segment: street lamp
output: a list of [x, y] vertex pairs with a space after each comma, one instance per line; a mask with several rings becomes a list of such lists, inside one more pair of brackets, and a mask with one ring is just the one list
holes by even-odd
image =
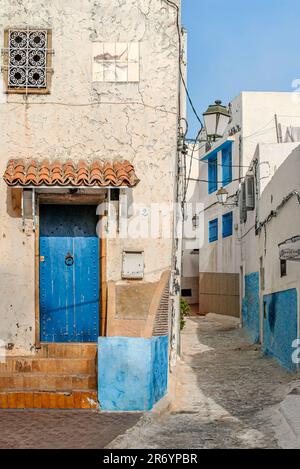
[[199, 226], [199, 216], [200, 215], [196, 214], [192, 217], [192, 224], [194, 229], [197, 229]]
[[214, 141], [218, 138], [222, 138], [230, 119], [230, 114], [227, 108], [223, 106], [221, 101], [217, 100], [214, 105], [210, 105], [207, 110], [203, 115], [205, 124], [206, 131], [208, 139]]
[[[238, 200], [239, 194], [238, 192], [231, 196], [229, 196], [228, 191], [224, 188], [222, 187], [217, 191], [216, 196], [219, 204], [220, 204], [224, 206], [233, 207], [237, 207], [238, 205]], [[231, 202], [228, 202], [227, 204], [228, 199], [235, 199]]]
[[219, 203], [223, 205], [226, 204], [228, 197], [228, 191], [222, 187], [217, 191], [216, 195], [218, 202]]

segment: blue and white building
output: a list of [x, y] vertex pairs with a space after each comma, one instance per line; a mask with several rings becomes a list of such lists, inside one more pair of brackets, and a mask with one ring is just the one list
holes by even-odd
[[[297, 177], [299, 153], [300, 99], [297, 93], [243, 92], [230, 103], [231, 119], [223, 137], [215, 142], [208, 151], [206, 144], [200, 142], [198, 151], [193, 156], [199, 158], [199, 173], [197, 178], [197, 189], [203, 208], [199, 218], [201, 231], [199, 253], [199, 313], [215, 313], [240, 317], [243, 326], [253, 342], [262, 343], [265, 352], [275, 357], [281, 364], [290, 369], [296, 369], [291, 356], [294, 350], [292, 344], [299, 336], [299, 314], [298, 297], [299, 267], [296, 262], [280, 260], [278, 244], [298, 235], [299, 210]], [[221, 186], [226, 189], [229, 196], [225, 205], [219, 204], [216, 195]], [[278, 211], [279, 205], [281, 214], [277, 217], [270, 215]], [[185, 252], [185, 261], [188, 265], [189, 252]], [[297, 256], [292, 245], [293, 256]]]

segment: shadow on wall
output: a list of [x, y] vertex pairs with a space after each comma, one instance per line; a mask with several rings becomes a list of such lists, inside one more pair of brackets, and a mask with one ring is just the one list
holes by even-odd
[[21, 209], [22, 189], [11, 188], [7, 188], [7, 195], [6, 200], [7, 212], [10, 217], [15, 218], [21, 218], [22, 214]]

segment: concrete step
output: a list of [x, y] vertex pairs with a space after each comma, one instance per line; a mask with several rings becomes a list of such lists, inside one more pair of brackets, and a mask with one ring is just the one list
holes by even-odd
[[6, 356], [4, 362], [0, 362], [0, 408], [18, 409], [27, 408], [63, 409], [98, 408], [97, 397], [97, 344], [42, 344], [34, 355], [22, 356]]
[[68, 344], [64, 343], [42, 343], [40, 348], [36, 350], [36, 356], [43, 358], [81, 358], [96, 359], [97, 353], [97, 344], [93, 343]]
[[13, 391], [7, 390], [0, 393], [0, 409], [98, 409], [99, 407], [97, 400], [97, 392], [93, 390], [85, 391], [57, 392], [43, 392], [32, 390], [23, 391], [22, 389]]
[[25, 391], [28, 389], [40, 391], [62, 391], [95, 390], [97, 389], [97, 380], [96, 375], [82, 374], [71, 374], [43, 373], [36, 372], [32, 373], [0, 373], [0, 391], [7, 390], [23, 389]]
[[42, 358], [34, 356], [27, 356], [25, 357], [6, 357], [5, 362], [0, 363], [0, 373], [31, 373], [35, 372], [48, 373], [81, 374], [96, 374], [96, 359], [76, 358]]

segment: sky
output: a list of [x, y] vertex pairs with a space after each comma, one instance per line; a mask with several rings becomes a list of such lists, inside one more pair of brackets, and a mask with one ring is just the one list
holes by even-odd
[[[182, 0], [183, 9], [182, 14], [182, 23], [188, 33], [188, 89], [197, 112], [202, 117], [209, 104], [213, 104], [216, 99], [220, 99], [226, 105], [242, 91], [296, 91], [293, 81], [299, 79], [298, 90], [300, 92], [300, 0]], [[189, 129], [189, 138], [195, 138], [199, 129], [198, 122], [189, 107], [188, 113]]]

